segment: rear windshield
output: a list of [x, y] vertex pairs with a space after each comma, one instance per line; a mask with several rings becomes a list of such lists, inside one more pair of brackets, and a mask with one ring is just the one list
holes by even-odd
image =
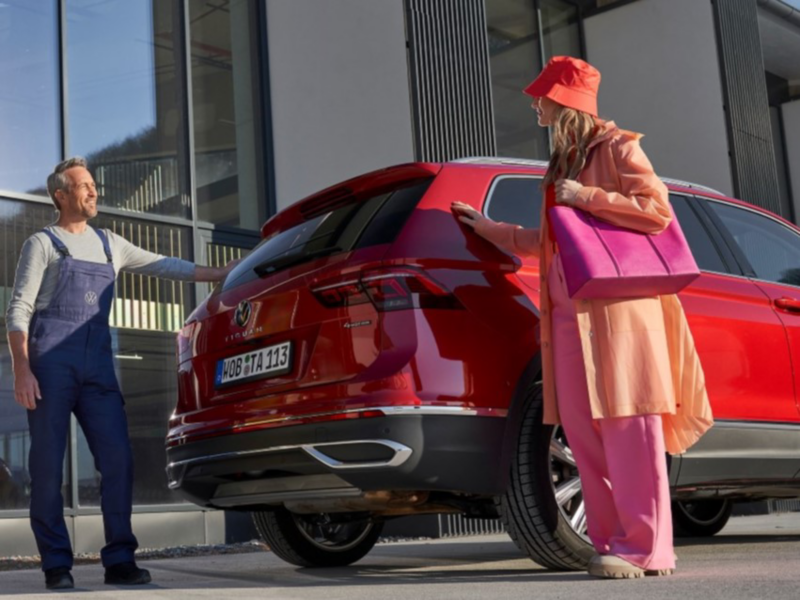
[[262, 240], [231, 274], [223, 286], [223, 290], [238, 286], [244, 283], [323, 256], [329, 256], [375, 245], [392, 243], [419, 202], [432, 181], [428, 179], [423, 182], [344, 204], [323, 213], [315, 215], [290, 228]]

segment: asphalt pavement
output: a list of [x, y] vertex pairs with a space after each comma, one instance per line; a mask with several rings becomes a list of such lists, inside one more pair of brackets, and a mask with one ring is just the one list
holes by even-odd
[[677, 540], [676, 549], [680, 561], [675, 576], [618, 581], [593, 579], [584, 573], [565, 573], [546, 571], [522, 556], [507, 536], [494, 536], [380, 544], [364, 559], [351, 567], [331, 569], [300, 569], [282, 562], [269, 552], [142, 561], [140, 565], [152, 571], [153, 584], [133, 588], [104, 586], [99, 564], [75, 567], [76, 590], [66, 592], [49, 592], [44, 589], [42, 574], [37, 570], [0, 572], [0, 594], [22, 598], [52, 598], [58, 593], [74, 598], [116, 599], [251, 598], [329, 600], [525, 599], [660, 600], [774, 599], [789, 600], [800, 598], [800, 512], [780, 515], [734, 517], [724, 531], [712, 538]]

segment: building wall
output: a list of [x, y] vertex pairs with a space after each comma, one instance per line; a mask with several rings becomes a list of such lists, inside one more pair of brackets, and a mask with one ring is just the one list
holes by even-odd
[[[217, 544], [241, 540], [232, 540], [226, 531], [226, 515], [223, 511], [189, 510], [170, 511], [167, 506], [163, 511], [140, 513], [132, 515], [132, 523], [140, 548], [161, 548], [179, 545], [194, 545]], [[0, 523], [0, 556], [36, 556], [38, 552], [28, 517], [4, 518]], [[65, 521], [75, 553], [97, 553], [105, 544], [102, 516], [98, 514], [66, 516]]]
[[800, 100], [795, 100], [781, 106], [784, 130], [784, 138], [786, 146], [786, 168], [788, 172], [793, 198], [794, 208], [794, 213], [796, 217], [796, 222], [800, 222], [800, 134]]
[[267, 0], [267, 20], [276, 195], [279, 210], [315, 191], [361, 173], [393, 164], [413, 161], [413, 144], [403, 1], [397, 0], [340, 0], [336, 2]]
[[733, 193], [720, 73], [711, 3], [694, 0], [640, 0], [586, 19], [584, 24], [587, 59], [603, 73], [598, 103], [601, 116], [615, 120], [620, 127], [646, 133], [643, 145], [659, 175], [687, 180], [715, 188], [727, 194]]

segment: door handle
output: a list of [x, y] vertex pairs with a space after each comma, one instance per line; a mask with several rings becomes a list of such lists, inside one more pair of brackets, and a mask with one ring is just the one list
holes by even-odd
[[793, 312], [800, 313], [800, 300], [792, 298], [784, 297], [783, 298], [779, 298], [774, 301], [775, 305], [779, 308], [785, 310], [789, 312]]

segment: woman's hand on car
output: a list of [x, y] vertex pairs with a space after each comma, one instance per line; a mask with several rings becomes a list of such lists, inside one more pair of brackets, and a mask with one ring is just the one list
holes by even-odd
[[577, 195], [583, 186], [577, 181], [565, 179], [560, 179], [555, 182], [555, 198], [557, 203], [573, 206], [577, 203]]
[[462, 222], [474, 230], [478, 222], [486, 218], [481, 213], [469, 205], [455, 200], [451, 205], [451, 210], [461, 223]]

